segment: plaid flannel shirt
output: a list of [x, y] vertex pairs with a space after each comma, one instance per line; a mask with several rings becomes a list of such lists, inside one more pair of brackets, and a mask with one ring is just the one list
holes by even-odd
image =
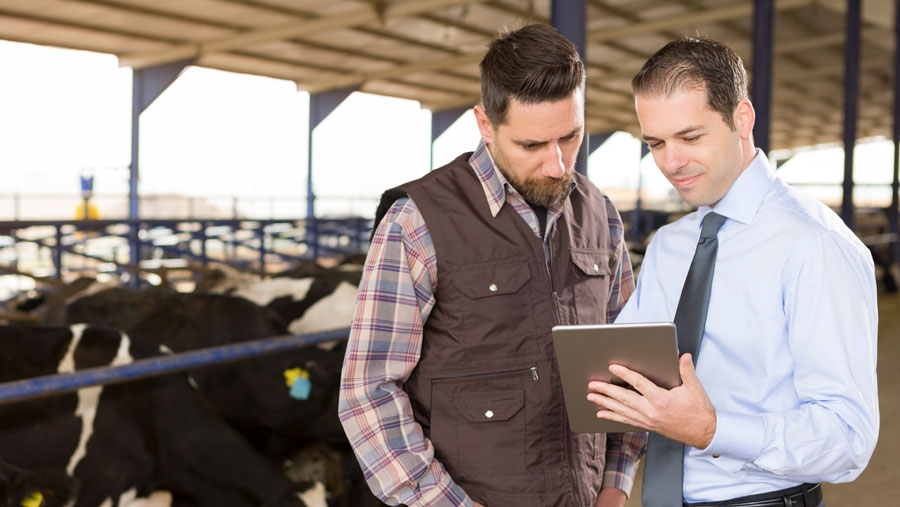
[[[339, 416], [372, 491], [385, 503], [415, 506], [472, 506], [472, 501], [434, 457], [434, 448], [414, 419], [408, 396], [401, 387], [416, 366], [420, 356], [424, 324], [436, 302], [434, 295], [438, 275], [435, 250], [423, 218], [412, 200], [405, 198], [397, 201], [378, 225], [371, 244], [359, 289], [349, 342], [343, 367], [340, 391]], [[482, 142], [468, 161], [481, 181], [491, 212], [495, 216], [507, 201], [540, 239], [539, 222], [533, 210], [495, 167], [486, 147]], [[630, 494], [638, 462], [646, 447], [646, 433], [608, 433], [603, 487], [616, 487]], [[611, 284], [607, 310], [608, 321], [613, 322], [634, 289], [634, 278], [623, 236], [623, 224], [613, 204], [607, 199], [611, 243], [610, 247], [620, 253], [620, 263]], [[549, 208], [543, 246], [547, 252], [549, 233], [563, 210]]]

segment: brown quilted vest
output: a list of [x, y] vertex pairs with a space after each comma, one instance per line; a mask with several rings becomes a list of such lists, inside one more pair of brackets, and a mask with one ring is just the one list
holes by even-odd
[[403, 388], [411, 399], [414, 416], [434, 445], [436, 458], [444, 465], [454, 480], [475, 500], [490, 507], [590, 506], [601, 486], [605, 457], [605, 434], [573, 434], [569, 429], [550, 331], [555, 324], [592, 324], [605, 323], [610, 280], [619, 259], [611, 250], [604, 195], [583, 176], [575, 174], [577, 184], [551, 232], [549, 270], [542, 243], [508, 202], [495, 218], [491, 214], [481, 185], [465, 154], [420, 179], [386, 192], [380, 208], [383, 212], [403, 192], [413, 200], [424, 217], [436, 251], [438, 274], [436, 303], [426, 323], [420, 361]]

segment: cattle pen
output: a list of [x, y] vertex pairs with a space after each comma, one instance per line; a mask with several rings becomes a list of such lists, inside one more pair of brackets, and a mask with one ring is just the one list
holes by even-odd
[[[192, 265], [203, 269], [213, 260], [265, 274], [270, 264], [283, 265], [292, 262], [359, 253], [363, 251], [372, 226], [371, 219], [362, 217], [345, 218], [281, 219], [188, 219], [0, 221], [0, 256], [7, 272], [44, 272], [57, 281], [62, 281], [64, 274], [82, 271], [123, 275], [133, 286], [152, 282], [144, 274], [186, 269]], [[157, 273], [155, 286], [163, 281]], [[23, 254], [24, 246], [32, 247]]]

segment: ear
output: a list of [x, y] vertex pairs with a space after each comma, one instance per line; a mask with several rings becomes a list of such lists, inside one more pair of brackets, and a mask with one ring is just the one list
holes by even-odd
[[493, 141], [494, 130], [493, 125], [481, 105], [476, 105], [473, 110], [474, 112], [479, 130], [485, 144], [491, 145]]
[[752, 135], [755, 122], [755, 111], [750, 100], [745, 98], [740, 101], [735, 109], [734, 120], [735, 128], [743, 139], [749, 139]]

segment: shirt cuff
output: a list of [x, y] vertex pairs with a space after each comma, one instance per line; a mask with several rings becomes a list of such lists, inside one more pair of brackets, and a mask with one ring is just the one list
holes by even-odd
[[638, 460], [626, 454], [620, 454], [615, 457], [616, 462], [612, 464], [609, 460], [613, 457], [607, 455], [607, 462], [603, 473], [602, 488], [616, 488], [621, 490], [625, 493], [627, 497], [631, 496], [634, 480], [638, 466]]
[[749, 415], [732, 412], [716, 411], [716, 430], [712, 440], [706, 448], [701, 450], [695, 450], [691, 454], [695, 456], [711, 457], [715, 459], [725, 457], [747, 463], [757, 459], [762, 449], [764, 441], [765, 422], [761, 415]]

